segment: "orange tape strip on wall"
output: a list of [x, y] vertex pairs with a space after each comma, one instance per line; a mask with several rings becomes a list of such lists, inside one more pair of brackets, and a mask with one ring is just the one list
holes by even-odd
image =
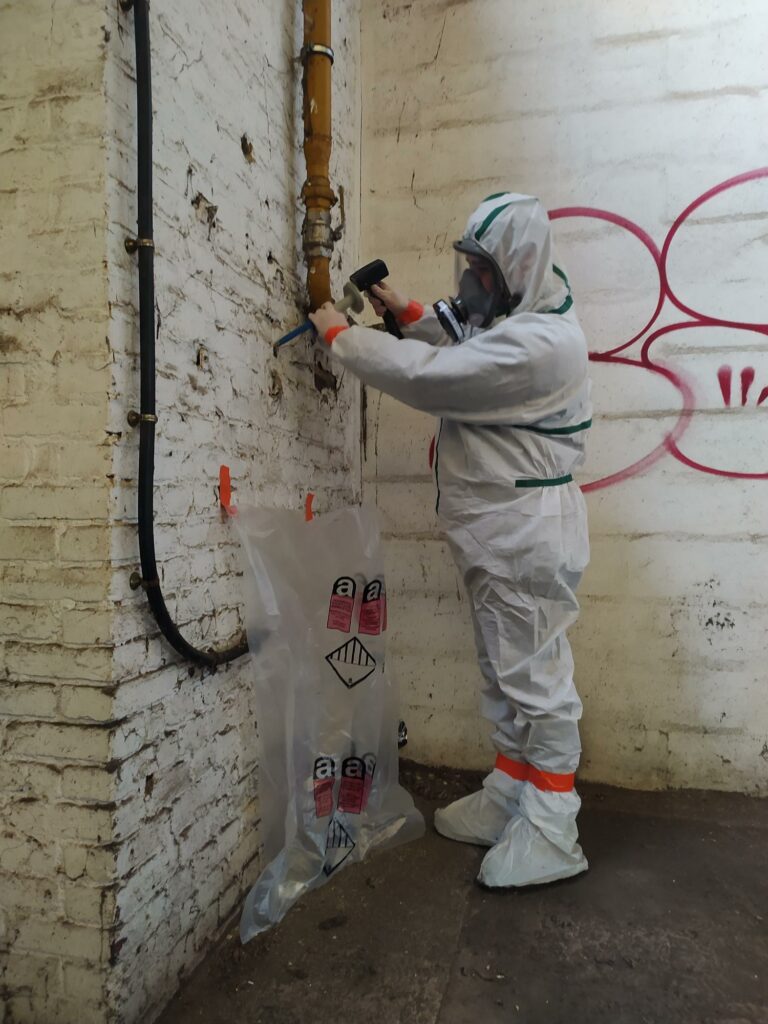
[[219, 498], [221, 506], [230, 514], [236, 514], [231, 503], [232, 498], [230, 470], [227, 465], [220, 466], [219, 481]]

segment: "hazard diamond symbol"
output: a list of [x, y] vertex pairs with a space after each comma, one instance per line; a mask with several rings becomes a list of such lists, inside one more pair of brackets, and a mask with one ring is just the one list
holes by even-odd
[[326, 860], [323, 869], [326, 876], [330, 876], [352, 853], [356, 845], [349, 833], [334, 815], [329, 824], [326, 842]]
[[326, 656], [326, 660], [333, 669], [340, 680], [350, 689], [367, 679], [374, 671], [376, 667], [375, 660], [358, 638], [353, 638]]

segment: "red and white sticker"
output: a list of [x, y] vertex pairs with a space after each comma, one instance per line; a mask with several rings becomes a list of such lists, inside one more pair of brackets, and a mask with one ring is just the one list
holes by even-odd
[[356, 582], [350, 577], [340, 577], [333, 585], [328, 614], [327, 629], [348, 633], [351, 628], [356, 590]]
[[341, 775], [341, 782], [338, 803], [338, 811], [354, 814], [360, 814], [364, 806], [365, 794], [366, 768], [364, 759], [352, 756], [345, 759], [342, 764]]
[[313, 776], [314, 799], [317, 818], [329, 816], [333, 810], [333, 794], [335, 779], [335, 763], [333, 758], [329, 756], [320, 756], [314, 761]]
[[379, 635], [386, 626], [386, 596], [382, 580], [375, 580], [366, 585], [364, 591], [360, 611], [358, 631], [362, 634], [373, 635]]

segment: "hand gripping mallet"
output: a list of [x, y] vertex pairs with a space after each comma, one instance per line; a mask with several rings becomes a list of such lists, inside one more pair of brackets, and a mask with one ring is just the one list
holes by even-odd
[[[376, 259], [350, 275], [350, 280], [362, 292], [371, 293], [371, 287], [387, 277], [389, 273], [386, 263], [380, 259]], [[403, 337], [397, 323], [396, 317], [389, 309], [385, 309], [383, 320], [388, 332], [399, 338]]]
[[[356, 285], [350, 281], [344, 284], [344, 297], [334, 304], [334, 309], [341, 312], [351, 311], [358, 314], [364, 310], [364, 301], [362, 293]], [[310, 321], [306, 321], [282, 337], [274, 344], [273, 349], [275, 353], [281, 347], [307, 331], [313, 330], [314, 326]]]
[[[370, 292], [371, 287], [387, 277], [389, 273], [386, 263], [378, 258], [351, 274], [349, 281], [344, 287], [344, 298], [333, 306], [337, 311], [344, 312], [349, 309], [356, 313], [362, 312], [364, 306], [361, 292]], [[276, 353], [278, 348], [313, 328], [312, 322], [307, 321], [278, 340], [272, 348]], [[402, 337], [394, 315], [387, 309], [383, 318], [389, 332], [398, 337]]]

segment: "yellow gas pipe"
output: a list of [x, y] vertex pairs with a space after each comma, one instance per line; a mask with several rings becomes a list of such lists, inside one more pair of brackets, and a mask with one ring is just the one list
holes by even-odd
[[301, 193], [306, 209], [302, 233], [303, 244], [308, 270], [306, 275], [311, 310], [331, 299], [330, 267], [334, 238], [331, 226], [331, 209], [337, 200], [329, 181], [329, 163], [332, 143], [331, 132], [331, 68], [334, 60], [331, 46], [331, 0], [303, 0], [304, 30], [303, 61], [304, 65], [303, 88], [304, 150], [307, 174]]

